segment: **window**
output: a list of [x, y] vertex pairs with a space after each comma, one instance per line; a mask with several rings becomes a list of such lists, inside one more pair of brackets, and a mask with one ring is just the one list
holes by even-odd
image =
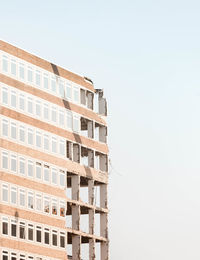
[[17, 101], [17, 95], [15, 91], [11, 91], [11, 106], [14, 108], [16, 108], [16, 103], [17, 105], [16, 99]]
[[64, 97], [64, 82], [61, 80], [60, 79], [59, 86], [59, 95], [62, 97]]
[[42, 140], [41, 133], [37, 131], [36, 132], [36, 146], [39, 148], [41, 148], [42, 144]]
[[25, 127], [20, 125], [19, 130], [19, 138], [21, 142], [25, 142]]
[[79, 117], [80, 116], [74, 115], [73, 120], [73, 129], [75, 132], [79, 132]]
[[67, 128], [72, 129], [72, 113], [68, 111], [67, 112]]
[[23, 260], [25, 260], [25, 258], [26, 260], [25, 255], [20, 254], [20, 258], [18, 259]]
[[65, 248], [65, 233], [64, 232], [60, 232], [60, 247]]
[[58, 172], [57, 174], [57, 169], [53, 168], [52, 169], [52, 183], [56, 185], [57, 185], [57, 178]]
[[66, 98], [70, 100], [72, 97], [72, 88], [70, 84], [68, 83], [67, 82], [66, 89]]
[[60, 215], [61, 217], [65, 217], [65, 201], [60, 201]]
[[33, 99], [29, 97], [28, 100], [28, 113], [33, 114]]
[[11, 171], [16, 172], [17, 168], [17, 157], [15, 155], [11, 155]]
[[20, 206], [25, 207], [25, 190], [21, 189], [20, 188], [19, 194], [19, 198]]
[[42, 228], [38, 226], [36, 226], [36, 241], [41, 243], [42, 241]]
[[28, 240], [34, 241], [33, 240], [33, 225], [32, 224], [28, 224]]
[[30, 67], [28, 67], [28, 80], [31, 84], [33, 81], [33, 69]]
[[20, 79], [24, 80], [25, 78], [25, 73], [24, 64], [20, 63], [19, 68], [19, 75]]
[[78, 87], [74, 87], [73, 92], [74, 98], [74, 100], [77, 104], [79, 101], [79, 88]]
[[16, 60], [12, 59], [11, 60], [11, 74], [15, 76], [16, 76], [17, 71]]
[[52, 137], [52, 152], [55, 153], [57, 152], [57, 139], [54, 137]]
[[65, 111], [61, 110], [59, 112], [59, 125], [62, 127], [64, 127], [64, 112]]
[[61, 170], [60, 171], [60, 186], [64, 187], [65, 185], [65, 172]]
[[11, 236], [16, 237], [17, 237], [17, 221], [15, 220], [11, 220]]
[[50, 244], [50, 233], [48, 228], [45, 228], [44, 231], [44, 243], [46, 244]]
[[8, 57], [4, 55], [3, 54], [2, 63], [2, 69], [4, 72], [8, 72]]
[[44, 148], [45, 150], [49, 150], [49, 136], [45, 134], [44, 137]]
[[29, 209], [33, 209], [33, 193], [32, 192], [28, 192], [28, 207]]
[[11, 187], [11, 202], [12, 204], [16, 204], [17, 202], [17, 189], [15, 187]]
[[53, 77], [51, 79], [51, 88], [52, 92], [56, 93], [56, 79], [57, 78]]
[[2, 199], [4, 202], [8, 202], [8, 185], [4, 184], [1, 186], [3, 186], [2, 189]]
[[28, 175], [29, 177], [33, 177], [34, 174], [33, 163], [31, 160], [28, 160]]
[[36, 162], [36, 178], [41, 180], [42, 176], [42, 169], [41, 171], [42, 167], [41, 169], [41, 163]]
[[2, 257], [3, 256], [2, 260], [8, 260], [8, 252], [7, 251], [3, 251]]
[[45, 90], [46, 89], [50, 88], [49, 87], [49, 83], [48, 74], [44, 73], [43, 80]]
[[29, 145], [33, 145], [33, 130], [29, 128], [28, 129], [28, 143]]
[[42, 211], [42, 196], [40, 194], [36, 194], [36, 210], [41, 211]]
[[12, 252], [11, 255], [11, 260], [17, 260], [17, 254]]
[[25, 96], [22, 94], [20, 94], [19, 99], [19, 108], [23, 111], [25, 111]]
[[3, 104], [8, 104], [8, 89], [4, 87], [2, 89], [2, 100]]
[[2, 218], [2, 234], [4, 235], [8, 235], [8, 219], [6, 218]]
[[44, 199], [44, 212], [46, 213], [50, 213], [50, 201], [49, 197], [45, 196]]
[[52, 199], [52, 213], [53, 215], [57, 215], [58, 211], [57, 213], [57, 200], [56, 199]]
[[64, 157], [65, 153], [65, 141], [61, 139], [60, 138], [59, 146], [60, 150], [59, 148], [60, 152], [59, 150], [61, 156], [62, 154]]
[[48, 104], [43, 104], [43, 115], [45, 120], [48, 120], [49, 118], [49, 111]]
[[41, 85], [41, 78], [40, 71], [37, 70], [36, 73], [36, 85], [39, 86]]
[[19, 233], [20, 239], [25, 239], [25, 223], [24, 222], [20, 222], [19, 227]]
[[19, 173], [23, 175], [25, 175], [25, 159], [22, 157], [20, 157], [19, 160]]
[[50, 178], [50, 173], [49, 166], [45, 165], [44, 166], [44, 181], [49, 182]]
[[2, 121], [2, 133], [3, 135], [8, 137], [8, 120], [4, 119]]
[[53, 106], [51, 109], [51, 120], [56, 123], [57, 119], [57, 111], [56, 107]]
[[15, 123], [11, 123], [11, 138], [16, 139], [17, 135], [16, 130], [17, 132], [16, 128], [16, 124]]
[[41, 117], [41, 102], [40, 101], [36, 101], [36, 115], [39, 117]]
[[4, 169], [8, 169], [8, 153], [6, 152], [2, 152], [2, 166]]
[[57, 246], [57, 231], [53, 230], [52, 233], [52, 244], [53, 246]]

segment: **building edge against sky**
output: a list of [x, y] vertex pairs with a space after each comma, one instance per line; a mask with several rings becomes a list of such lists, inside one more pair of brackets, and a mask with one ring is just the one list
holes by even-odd
[[0, 42], [0, 170], [0, 259], [4, 260], [43, 259], [71, 259], [75, 260], [84, 259], [98, 259], [105, 260], [109, 259], [107, 189], [108, 179], [108, 156], [106, 116], [107, 112], [107, 105], [101, 89], [95, 89], [91, 80], [66, 70], [1, 40]]

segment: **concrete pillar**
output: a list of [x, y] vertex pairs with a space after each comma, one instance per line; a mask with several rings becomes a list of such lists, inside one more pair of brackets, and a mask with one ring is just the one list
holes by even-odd
[[105, 208], [107, 208], [108, 204], [107, 206], [107, 184], [101, 184], [100, 187], [100, 207]]
[[101, 260], [108, 260], [109, 259], [108, 246], [108, 242], [101, 242]]
[[108, 236], [108, 222], [107, 224], [108, 220], [107, 217], [107, 213], [100, 213], [100, 236], [105, 237], [103, 238], [107, 238]]
[[95, 240], [93, 239], [89, 239], [89, 259], [91, 260], [95, 260]]
[[72, 229], [79, 230], [80, 230], [80, 207], [77, 205], [72, 205]]
[[91, 205], [95, 204], [94, 203], [94, 180], [88, 180], [88, 203]]
[[80, 236], [76, 235], [72, 235], [72, 260], [81, 260], [81, 257], [80, 250], [81, 252], [80, 248], [81, 240]]
[[80, 183], [80, 176], [76, 175], [73, 175], [71, 178], [72, 194], [72, 200], [79, 200]]
[[94, 167], [94, 151], [92, 150], [88, 150], [88, 166], [90, 167]]
[[94, 134], [93, 136], [93, 128], [94, 130], [93, 123], [94, 125], [93, 121], [89, 121], [89, 119], [87, 123], [88, 132], [88, 136], [89, 138], [93, 138]]

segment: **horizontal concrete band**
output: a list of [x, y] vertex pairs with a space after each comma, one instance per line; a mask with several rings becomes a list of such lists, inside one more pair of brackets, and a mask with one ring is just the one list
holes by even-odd
[[83, 77], [65, 69], [60, 67], [45, 60], [35, 55], [29, 53], [21, 49], [1, 40], [0, 41], [0, 50], [4, 51], [8, 53], [33, 64], [34, 65], [46, 70], [57, 75], [67, 79], [86, 88], [94, 93], [94, 89], [93, 85], [85, 81]]
[[52, 103], [80, 114], [82, 116], [95, 121], [103, 125], [106, 125], [106, 121], [102, 119], [99, 115], [91, 110], [85, 108], [72, 103], [63, 99], [50, 94], [46, 92], [23, 83], [0, 73], [0, 82], [16, 88], [40, 98], [47, 100]]
[[2, 138], [0, 138], [0, 147], [18, 153], [28, 156], [32, 157], [32, 158], [44, 161], [48, 163], [52, 163], [57, 166], [60, 167], [64, 168], [68, 171], [81, 176], [96, 180], [97, 181], [108, 184], [108, 175], [109, 174], [98, 171], [93, 168], [87, 167], [78, 163], [65, 159], [59, 158], [55, 156], [30, 148], [7, 140]]

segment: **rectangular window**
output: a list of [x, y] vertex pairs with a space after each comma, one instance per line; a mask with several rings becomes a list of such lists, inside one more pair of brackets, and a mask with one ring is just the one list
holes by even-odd
[[66, 89], [66, 98], [69, 100], [71, 100], [72, 96], [72, 88], [70, 84], [68, 83], [67, 82]]
[[42, 170], [41, 163], [36, 162], [36, 178], [40, 180], [42, 179]]
[[72, 113], [68, 111], [67, 112], [67, 128], [72, 129]]
[[52, 92], [56, 93], [56, 79], [57, 78], [53, 77], [51, 79], [51, 88]]
[[11, 155], [11, 171], [16, 172], [17, 170], [17, 157], [15, 155]]
[[16, 204], [17, 202], [17, 189], [15, 187], [11, 187], [11, 202], [12, 204]]
[[49, 151], [49, 136], [45, 134], [44, 137], [44, 149], [48, 151]]
[[29, 128], [28, 129], [28, 143], [29, 145], [33, 145], [33, 130]]
[[3, 256], [2, 260], [8, 260], [8, 252], [7, 251], [3, 251], [2, 257]]
[[34, 172], [33, 163], [31, 160], [28, 160], [28, 176], [32, 178], [34, 176]]
[[40, 101], [36, 101], [36, 115], [39, 117], [41, 117], [41, 102]]
[[25, 78], [25, 71], [24, 64], [20, 63], [19, 68], [19, 75], [20, 79], [24, 80]]
[[57, 174], [57, 169], [53, 168], [52, 169], [52, 184], [58, 185], [57, 184], [57, 178], [58, 172]]
[[42, 144], [42, 136], [40, 132], [36, 131], [36, 146], [39, 148], [41, 148]]
[[16, 61], [17, 60], [11, 59], [11, 74], [14, 76], [16, 76], [17, 72], [17, 68]]
[[59, 82], [59, 94], [63, 99], [64, 97], [64, 83], [61, 79]]
[[60, 155], [64, 156], [65, 154], [65, 141], [61, 139], [60, 138], [59, 145], [59, 151]]
[[17, 102], [17, 95], [15, 91], [11, 91], [11, 106], [14, 108], [16, 108]]
[[2, 234], [4, 235], [8, 235], [8, 219], [3, 217], [2, 222]]
[[41, 211], [42, 211], [42, 196], [40, 194], [36, 194], [36, 210]]
[[8, 57], [4, 55], [3, 54], [2, 63], [2, 68], [3, 72], [8, 72]]
[[6, 152], [2, 152], [2, 166], [4, 169], [8, 169], [8, 153]]
[[43, 116], [45, 120], [49, 120], [49, 109], [48, 104], [43, 104]]
[[17, 221], [15, 220], [11, 220], [11, 236], [16, 237], [17, 237]]
[[20, 125], [19, 130], [19, 137], [20, 141], [24, 143], [25, 141], [25, 127]]
[[24, 222], [20, 222], [19, 229], [20, 240], [21, 239], [25, 239], [25, 223]]
[[19, 108], [23, 111], [25, 111], [25, 96], [22, 94], [20, 94], [19, 99]]
[[22, 157], [20, 157], [19, 160], [19, 173], [23, 175], [25, 175], [25, 159]]
[[53, 215], [57, 215], [58, 214], [57, 207], [57, 200], [56, 199], [52, 199], [52, 213]]
[[75, 115], [73, 117], [73, 131], [78, 132], [79, 132], [79, 120], [80, 122], [79, 116]]
[[8, 202], [8, 185], [4, 184], [2, 186], [2, 199], [4, 202]]
[[28, 224], [28, 240], [33, 241], [33, 225], [32, 224]]
[[32, 83], [33, 81], [33, 69], [30, 67], [28, 67], [28, 77], [27, 77], [29, 82]]
[[52, 137], [52, 151], [53, 153], [57, 153], [57, 139], [54, 137]]
[[79, 103], [79, 88], [78, 87], [74, 87], [73, 90], [73, 96], [74, 102]]
[[51, 109], [51, 120], [56, 123], [57, 121], [57, 111], [56, 107], [53, 106]]
[[3, 104], [7, 104], [8, 106], [8, 89], [4, 87], [2, 89], [2, 100]]
[[50, 171], [49, 167], [50, 166], [44, 165], [44, 181], [49, 182], [50, 178]]
[[60, 186], [64, 187], [65, 185], [65, 172], [61, 170], [60, 171]]
[[44, 212], [46, 213], [50, 213], [50, 201], [49, 197], [46, 197], [45, 195], [44, 200]]
[[29, 209], [33, 209], [33, 203], [34, 205], [33, 200], [33, 193], [32, 192], [28, 192], [28, 207]]
[[49, 83], [48, 74], [44, 73], [43, 80], [44, 87], [45, 89], [49, 89]]
[[16, 139], [17, 135], [17, 131], [16, 124], [15, 123], [11, 123], [11, 138]]
[[60, 215], [61, 217], [65, 217], [65, 201], [60, 201]]
[[35, 74], [36, 80], [36, 84], [37, 86], [41, 86], [41, 75], [40, 71], [36, 70], [36, 76]]
[[7, 137], [8, 137], [8, 120], [4, 119], [2, 121], [2, 134]]
[[20, 205], [21, 207], [25, 207], [25, 202], [26, 204], [25, 197], [25, 190], [21, 189], [20, 188], [19, 195], [19, 199]]
[[12, 252], [11, 255], [11, 260], [17, 260], [17, 254]]
[[45, 228], [44, 231], [44, 243], [49, 245], [50, 243], [50, 233], [48, 228]]
[[20, 256], [19, 260], [26, 260], [25, 255], [20, 254]]
[[64, 232], [60, 232], [60, 246], [61, 248], [65, 248], [65, 233]]
[[53, 246], [57, 246], [57, 231], [53, 230], [52, 233], [52, 244]]
[[28, 113], [33, 114], [33, 99], [29, 97], [28, 100]]
[[61, 110], [59, 112], [59, 125], [62, 127], [64, 127], [64, 112], [65, 111]]

